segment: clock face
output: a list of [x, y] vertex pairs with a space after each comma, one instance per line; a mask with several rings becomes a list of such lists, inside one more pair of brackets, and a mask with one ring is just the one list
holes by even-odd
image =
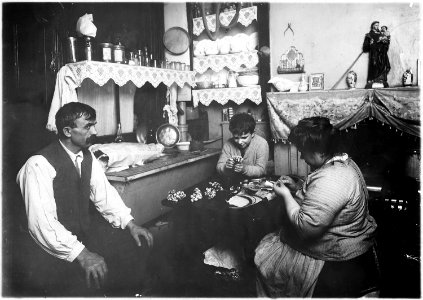
[[175, 146], [178, 141], [179, 143], [179, 136], [180, 136], [178, 128], [170, 124], [165, 124], [160, 126], [157, 130], [156, 134], [157, 142], [161, 143], [164, 146], [169, 148]]

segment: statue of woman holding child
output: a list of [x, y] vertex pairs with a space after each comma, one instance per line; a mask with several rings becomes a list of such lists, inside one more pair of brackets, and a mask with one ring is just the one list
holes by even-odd
[[368, 74], [366, 88], [385, 87], [389, 87], [387, 80], [387, 75], [391, 68], [387, 52], [389, 48], [390, 42], [390, 34], [386, 26], [382, 26], [381, 30], [379, 30], [379, 21], [375, 21], [371, 24], [371, 28], [370, 32], [365, 35], [363, 46], [363, 52], [369, 52], [369, 61]]

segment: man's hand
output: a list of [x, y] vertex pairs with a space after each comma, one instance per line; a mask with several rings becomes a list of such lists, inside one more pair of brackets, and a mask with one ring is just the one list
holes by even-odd
[[86, 276], [86, 281], [88, 288], [91, 288], [91, 277], [97, 290], [105, 283], [105, 279], [108, 271], [106, 263], [103, 257], [95, 253], [91, 252], [84, 248], [82, 252], [76, 258], [85, 272]]
[[234, 162], [233, 158], [228, 158], [230, 159], [227, 159], [225, 166], [227, 169], [232, 169], [234, 166]]
[[132, 219], [127, 225], [127, 227], [129, 230], [137, 245], [141, 246], [142, 242], [141, 244], [140, 236], [143, 236], [147, 242], [148, 246], [151, 247], [153, 246], [153, 236], [150, 231], [143, 227], [136, 225]]

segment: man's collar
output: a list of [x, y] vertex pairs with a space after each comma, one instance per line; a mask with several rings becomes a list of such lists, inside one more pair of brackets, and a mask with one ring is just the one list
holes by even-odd
[[62, 141], [59, 140], [60, 145], [61, 145], [70, 157], [71, 157], [72, 161], [76, 161], [75, 160], [77, 156], [83, 157], [83, 155], [82, 150], [81, 150], [77, 153], [76, 154], [69, 150], [62, 142]]

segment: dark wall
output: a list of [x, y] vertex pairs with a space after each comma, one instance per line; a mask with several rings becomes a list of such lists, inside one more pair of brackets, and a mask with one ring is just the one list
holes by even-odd
[[[2, 122], [3, 145], [2, 170], [3, 192], [2, 196], [3, 279], [3, 295], [18, 295], [20, 280], [23, 276], [18, 272], [22, 269], [17, 256], [12, 253], [19, 253], [17, 245], [19, 238], [26, 229], [25, 224], [26, 216], [19, 190], [15, 180], [17, 173], [29, 156], [55, 139], [55, 134], [45, 130], [49, 108], [54, 90], [57, 71], [65, 64], [64, 42], [66, 37], [75, 36], [75, 29], [78, 18], [86, 13], [92, 13], [97, 30], [97, 36], [93, 44], [111, 41], [118, 35], [127, 48], [139, 48], [148, 45], [155, 58], [160, 59], [164, 57], [162, 42], [164, 27], [163, 3], [102, 3], [3, 3], [2, 17], [3, 27], [3, 55], [2, 60], [3, 72], [2, 93], [3, 117]], [[152, 109], [160, 116], [162, 112], [158, 107], [161, 103], [152, 101], [157, 98], [155, 89], [147, 85], [141, 90], [151, 96]]]

